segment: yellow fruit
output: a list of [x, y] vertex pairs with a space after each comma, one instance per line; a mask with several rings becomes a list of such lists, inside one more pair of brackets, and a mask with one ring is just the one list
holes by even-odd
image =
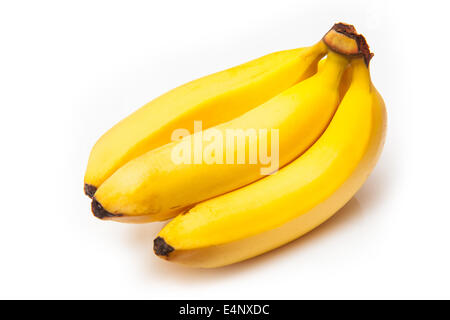
[[178, 216], [162, 229], [154, 244], [155, 253], [170, 261], [197, 267], [217, 267], [237, 262], [256, 256], [285, 244], [297, 238], [321, 224], [347, 203], [365, 181], [375, 165], [383, 146], [386, 127], [385, 107], [382, 98], [371, 83], [369, 71], [362, 57], [352, 60], [352, 80], [348, 90], [329, 126], [317, 142], [300, 157], [277, 173], [240, 189], [202, 203], [194, 207], [185, 214]]
[[[102, 218], [115, 218], [119, 221], [136, 221], [139, 216], [144, 221], [164, 220], [172, 217], [194, 204], [230, 191], [262, 178], [261, 169], [268, 166], [260, 163], [250, 164], [247, 158], [244, 164], [230, 164], [226, 160], [230, 157], [235, 160], [238, 156], [238, 148], [225, 142], [229, 129], [259, 132], [264, 131], [270, 133], [274, 128], [279, 132], [279, 166], [283, 166], [294, 159], [312, 145], [323, 132], [329, 123], [339, 103], [339, 89], [340, 79], [348, 63], [348, 58], [330, 51], [322, 71], [286, 90], [277, 96], [237, 118], [199, 133], [206, 137], [214, 131], [219, 133], [223, 143], [220, 150], [222, 163], [209, 163], [205, 162], [186, 164], [173, 162], [173, 154], [186, 140], [165, 145], [149, 152], [129, 162], [118, 170], [100, 186], [95, 194], [93, 205], [93, 211], [96, 216]], [[194, 142], [199, 134], [195, 134], [189, 142], [191, 153], [188, 159], [197, 157]], [[259, 151], [267, 141], [255, 134], [255, 140]], [[199, 152], [204, 155], [212, 142], [203, 144], [203, 148]], [[249, 136], [243, 153], [249, 158]]]
[[99, 139], [91, 151], [84, 180], [86, 194], [92, 197], [98, 187], [119, 168], [131, 160], [155, 148], [170, 142], [172, 131], [179, 128], [185, 128], [192, 131], [194, 119], [203, 121], [203, 128], [207, 128], [230, 120], [257, 106], [286, 89], [308, 77], [316, 72], [317, 63], [326, 53], [326, 48], [322, 41], [313, 46], [273, 53], [233, 68], [198, 79], [174, 89], [150, 102], [114, 126]]
[[[345, 70], [343, 76], [342, 74], [341, 82], [339, 87], [340, 99], [342, 99], [347, 91], [350, 85], [351, 81], [352, 71], [350, 66], [348, 66]], [[318, 73], [322, 70], [326, 60], [327, 59], [323, 59], [319, 61], [318, 66]]]

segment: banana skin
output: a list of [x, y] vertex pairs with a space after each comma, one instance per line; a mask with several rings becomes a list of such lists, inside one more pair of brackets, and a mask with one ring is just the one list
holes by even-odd
[[[85, 194], [92, 198], [92, 211], [97, 218], [134, 223], [166, 220], [175, 217], [159, 233], [154, 242], [154, 251], [157, 256], [169, 261], [199, 268], [215, 268], [239, 262], [263, 254], [298, 238], [325, 222], [349, 201], [365, 182], [376, 164], [383, 148], [386, 131], [386, 109], [383, 99], [372, 83], [369, 70], [369, 63], [373, 55], [362, 35], [357, 34], [354, 26], [338, 23], [316, 44], [310, 47], [277, 52], [224, 71], [198, 79], [177, 88], [152, 101], [119, 123], [101, 137], [92, 150], [84, 180]], [[280, 170], [275, 174], [265, 177], [260, 174], [260, 166], [211, 164], [183, 165], [173, 163], [170, 155], [179, 142], [170, 142], [173, 131], [183, 127], [192, 132], [194, 120], [202, 120], [204, 132], [214, 129], [223, 132], [228, 129], [278, 129], [281, 134]], [[225, 146], [224, 155], [230, 151]], [[327, 58], [319, 62], [326, 53]]]

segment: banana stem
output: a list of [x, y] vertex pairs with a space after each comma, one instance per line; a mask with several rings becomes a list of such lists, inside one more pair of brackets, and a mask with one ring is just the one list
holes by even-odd
[[371, 79], [370, 78], [370, 73], [368, 67], [365, 62], [365, 59], [361, 58], [358, 58], [351, 61], [352, 73], [352, 82], [364, 87], [365, 90], [370, 90]]
[[363, 57], [366, 64], [368, 66], [370, 61], [374, 54], [370, 52], [370, 49], [363, 35], [357, 33], [353, 25], [350, 25], [342, 23], [336, 23], [325, 35], [322, 40], [327, 46], [330, 50], [345, 56], [354, 57]]
[[349, 62], [347, 57], [337, 53], [330, 51], [326, 59], [323, 68], [319, 72], [320, 76], [322, 79], [322, 85], [339, 86], [339, 81], [344, 72], [345, 69]]

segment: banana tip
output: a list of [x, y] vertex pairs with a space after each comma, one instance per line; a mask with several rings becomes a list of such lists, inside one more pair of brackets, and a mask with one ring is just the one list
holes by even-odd
[[170, 253], [174, 251], [174, 248], [165, 242], [164, 238], [158, 236], [154, 241], [154, 247], [153, 247], [155, 254], [159, 256], [168, 257]]
[[115, 214], [111, 213], [104, 209], [102, 205], [93, 197], [91, 206], [93, 215], [98, 218], [100, 219], [111, 218], [120, 217], [124, 215], [120, 214]]
[[88, 197], [92, 199], [93, 198], [95, 193], [97, 189], [95, 186], [88, 184], [85, 183], [84, 186], [84, 192]]

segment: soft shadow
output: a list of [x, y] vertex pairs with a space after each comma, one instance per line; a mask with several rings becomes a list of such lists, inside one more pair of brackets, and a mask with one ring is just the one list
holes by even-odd
[[393, 193], [390, 191], [395, 188], [395, 181], [397, 180], [397, 176], [394, 174], [395, 170], [390, 170], [386, 167], [382, 167], [377, 170], [375, 174], [371, 175], [367, 181], [359, 191], [355, 195], [364, 206], [372, 208], [376, 206], [378, 203], [382, 203], [384, 198]]
[[139, 246], [145, 249], [149, 248], [152, 249], [153, 241], [158, 233], [168, 222], [154, 222], [152, 223], [130, 225], [131, 230], [130, 234], [130, 238], [134, 245]]

